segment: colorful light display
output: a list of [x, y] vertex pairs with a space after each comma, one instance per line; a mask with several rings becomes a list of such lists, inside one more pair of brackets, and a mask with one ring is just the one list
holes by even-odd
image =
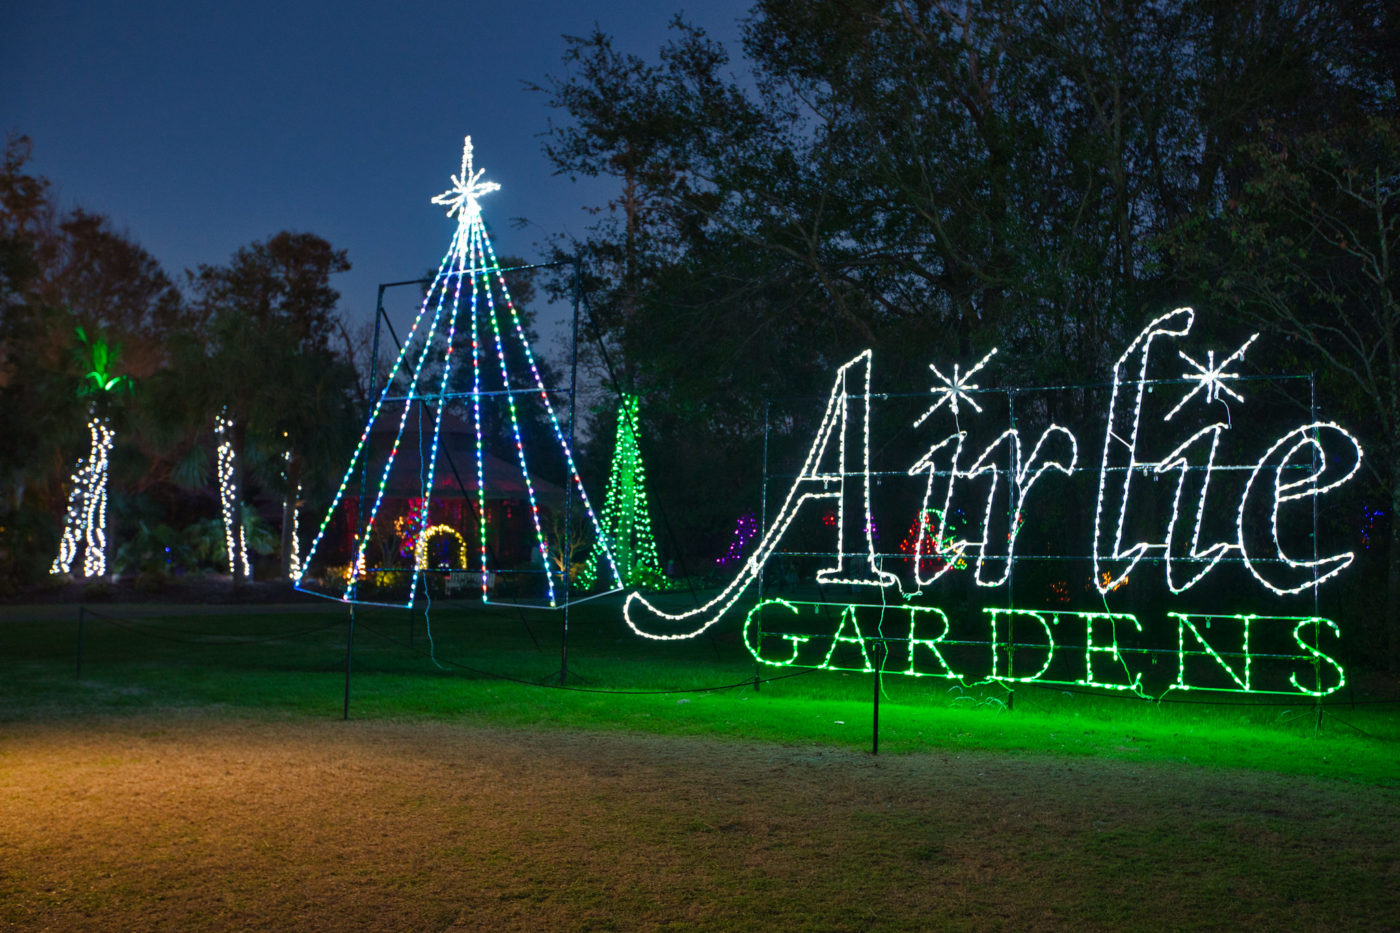
[[429, 567], [428, 552], [428, 544], [433, 537], [443, 535], [456, 539], [458, 545], [457, 554], [459, 569], [465, 569], [468, 565], [468, 552], [466, 539], [455, 529], [449, 526], [440, 524], [428, 528], [422, 531], [418, 538], [414, 553], [415, 561], [415, 567], [420, 571]]
[[650, 521], [645, 471], [637, 439], [640, 432], [638, 396], [623, 394], [619, 405], [617, 431], [612, 464], [602, 515], [603, 539], [596, 543], [583, 573], [584, 585], [591, 585], [598, 575], [598, 563], [607, 554], [597, 546], [605, 541], [625, 585], [653, 589], [664, 588], [668, 582], [662, 570]]
[[[1310, 524], [1317, 500], [1355, 477], [1363, 454], [1356, 437], [1332, 422], [1317, 419], [1290, 429], [1246, 461], [1223, 462], [1245, 412], [1240, 365], [1257, 334], [1218, 361], [1214, 351], [1194, 356], [1179, 348], [1174, 356], [1189, 368], [1163, 374], [1160, 348], [1187, 337], [1196, 318], [1191, 308], [1178, 308], [1149, 322], [1114, 364], [1098, 470], [1079, 466], [1079, 441], [1066, 426], [1048, 423], [1027, 456], [1011, 409], [1012, 424], [971, 456], [973, 425], [959, 423], [959, 413], [986, 416], [970, 377], [986, 368], [996, 351], [950, 378], [934, 365], [933, 403], [912, 423], [921, 428], [942, 410], [953, 430], [930, 444], [906, 473], [923, 491], [907, 505], [912, 542], [895, 555], [876, 554], [872, 532], [870, 438], [870, 394], [871, 351], [860, 353], [839, 369], [802, 468], [754, 552], [718, 597], [685, 613], [665, 613], [634, 592], [623, 605], [626, 621], [638, 634], [661, 640], [693, 637], [712, 626], [739, 601], [810, 501], [835, 520], [808, 524], [828, 535], [824, 546], [813, 546], [810, 528], [798, 553], [821, 561], [814, 582], [869, 588], [889, 612], [940, 613], [920, 601], [965, 566], [976, 587], [1010, 590], [1019, 539], [1029, 527], [1046, 540], [1064, 535], [1037, 527], [1042, 513], [1063, 516], [1069, 484], [1082, 475], [1097, 480], [1091, 540], [1072, 555], [1037, 554], [1036, 560], [1082, 560], [1091, 590], [1102, 600], [1136, 586], [1161, 585], [1172, 596], [1195, 591], [1225, 563], [1242, 569], [1272, 597], [1290, 597], [1321, 586], [1353, 562], [1351, 552], [1321, 553], [1311, 532], [1286, 530]], [[971, 679], [1053, 681], [1140, 691], [1138, 679], [1108, 677], [1103, 670], [1121, 670], [1129, 658], [1163, 658], [1166, 648], [1123, 647], [1121, 633], [1142, 633], [1142, 623], [1131, 613], [1072, 611], [1069, 588], [1061, 580], [1051, 592], [1055, 608], [986, 608], [987, 633], [954, 641], [981, 645], [990, 651]], [[1259, 692], [1250, 665], [1266, 655], [1312, 669], [1312, 685], [1286, 671], [1268, 689], [1316, 696], [1335, 690], [1345, 675], [1317, 640], [1340, 634], [1334, 622], [1316, 616], [1191, 612], [1170, 611], [1180, 639], [1173, 656], [1183, 672], [1170, 688]], [[763, 648], [763, 662], [829, 668], [842, 653], [853, 655], [852, 670], [869, 670], [869, 636], [851, 603], [826, 612], [823, 631], [773, 631], [749, 617], [762, 639], [782, 641], [776, 653]], [[1072, 617], [1086, 628], [1077, 647], [1083, 669], [1071, 676], [1056, 672], [1067, 657], [1060, 632]], [[1227, 652], [1196, 620], [1226, 620], [1242, 626], [1243, 644]], [[1250, 640], [1267, 619], [1270, 631], [1291, 623], [1285, 644], [1261, 653]], [[936, 658], [947, 639], [908, 635], [907, 644]], [[1014, 642], [1002, 626], [1040, 634], [1030, 643]], [[1210, 675], [1224, 682], [1206, 686], [1194, 672], [1205, 661]], [[967, 526], [951, 530], [948, 516], [966, 512]], [[1185, 438], [1162, 444], [1163, 430], [1178, 430]], [[863, 541], [847, 543], [848, 530], [864, 527]], [[1011, 663], [1037, 645], [1041, 655]]]
[[[551, 607], [560, 605], [560, 584], [567, 594], [567, 574], [551, 572], [537, 478], [527, 455], [517, 397], [534, 399], [541, 407], [563, 461], [564, 471], [596, 533], [599, 523], [580, 478], [571, 447], [555, 411], [481, 215], [479, 197], [500, 189], [475, 167], [470, 136], [464, 142], [460, 174], [452, 176], [452, 187], [431, 200], [457, 219], [454, 234], [391, 370], [400, 380], [390, 380], [379, 393], [341, 483], [308, 551], [296, 587], [310, 591], [308, 576], [337, 510], [347, 499], [357, 475], [369, 470], [371, 432], [382, 419], [393, 427], [393, 440], [382, 463], [375, 463], [369, 486], [363, 491], [345, 589], [328, 594], [343, 601], [357, 602], [356, 587], [373, 569], [368, 562], [369, 549], [393, 476], [400, 486], [412, 482], [425, 525], [432, 506], [443, 437], [443, 418], [449, 402], [468, 402], [475, 440], [477, 544], [483, 602], [492, 600], [487, 582], [497, 570], [488, 544], [485, 403], [501, 404], [512, 439], [514, 464], [523, 489], [538, 565], [544, 568], [544, 600]], [[418, 456], [407, 481], [395, 470], [411, 418], [415, 415]], [[459, 356], [470, 342], [471, 389], [464, 392], [452, 389]], [[412, 606], [425, 567], [415, 558], [408, 589], [400, 605]], [[604, 544], [606, 579], [621, 586], [618, 570]], [[523, 366], [528, 373], [527, 388], [518, 388], [511, 369]], [[487, 386], [490, 379], [499, 379], [499, 389]]]
[[752, 512], [745, 512], [738, 518], [726, 552], [714, 561], [721, 568], [730, 566], [741, 558], [746, 547], [756, 534], [758, 527], [757, 519]]
[[[938, 535], [936, 528], [946, 527], [947, 521], [945, 514], [935, 509], [923, 510], [915, 520], [900, 543], [899, 548], [902, 553], [909, 555], [912, 562], [929, 564], [933, 569], [941, 572], [949, 565], [954, 569], [962, 570], [967, 564], [954, 550], [951, 543]], [[922, 568], [916, 567], [916, 573], [922, 575]]]

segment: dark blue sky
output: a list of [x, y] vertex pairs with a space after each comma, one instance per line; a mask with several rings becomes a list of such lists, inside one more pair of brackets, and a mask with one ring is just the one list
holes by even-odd
[[[30, 170], [50, 178], [64, 208], [78, 205], [107, 215], [159, 259], [173, 278], [200, 263], [224, 263], [237, 247], [286, 229], [315, 232], [348, 251], [354, 270], [336, 279], [347, 319], [371, 320], [377, 283], [414, 277], [437, 265], [455, 225], [429, 198], [445, 189], [459, 166], [462, 136], [473, 136], [477, 165], [503, 188], [481, 201], [499, 251], [534, 258], [548, 233], [581, 233], [589, 220], [582, 207], [605, 202], [614, 193], [606, 186], [553, 176], [539, 149], [551, 113], [543, 96], [522, 86], [562, 72], [563, 34], [585, 35], [596, 23], [624, 48], [653, 60], [677, 11], [733, 46], [747, 0], [712, 0], [686, 8], [666, 0], [459, 2], [267, 2], [10, 0], [0, 5], [0, 131], [30, 134], [35, 144]], [[521, 231], [510, 223], [518, 216], [532, 223]]]

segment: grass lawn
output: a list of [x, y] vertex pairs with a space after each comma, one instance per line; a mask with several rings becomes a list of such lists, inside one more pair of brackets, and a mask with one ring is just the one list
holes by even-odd
[[828, 671], [753, 683], [756, 668], [734, 631], [682, 643], [647, 643], [626, 631], [614, 602], [577, 606], [569, 617], [567, 679], [560, 690], [561, 615], [438, 603], [428, 613], [357, 610], [348, 722], [343, 721], [347, 611], [336, 604], [312, 601], [288, 607], [102, 606], [83, 612], [81, 678], [76, 606], [0, 608], [0, 852], [0, 924], [23, 928], [430, 928], [923, 929], [1121, 928], [1388, 929], [1400, 913], [1400, 732], [1395, 707], [1362, 691], [1339, 694], [1320, 712], [1309, 703], [1156, 703], [1035, 688], [1006, 691], [886, 677], [880, 703], [879, 756], [871, 756], [873, 679]]

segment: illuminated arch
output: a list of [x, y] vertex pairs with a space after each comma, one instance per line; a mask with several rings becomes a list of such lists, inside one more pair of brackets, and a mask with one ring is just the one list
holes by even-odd
[[427, 568], [428, 543], [431, 538], [440, 534], [448, 534], [457, 539], [460, 568], [464, 570], [468, 568], [467, 550], [467, 542], [460, 533], [450, 526], [443, 524], [438, 524], [425, 529], [419, 536], [417, 546], [415, 550], [415, 569], [420, 571]]

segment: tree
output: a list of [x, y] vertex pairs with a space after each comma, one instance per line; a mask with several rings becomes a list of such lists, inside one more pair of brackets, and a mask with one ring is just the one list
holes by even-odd
[[107, 218], [78, 208], [59, 220], [57, 234], [48, 249], [43, 278], [37, 289], [38, 299], [48, 305], [67, 308], [86, 328], [100, 331], [124, 345], [126, 365], [144, 379], [162, 363], [162, 344], [166, 337], [191, 323], [181, 295], [155, 259], [127, 235], [115, 232]]
[[1218, 212], [1180, 231], [1184, 265], [1193, 271], [1202, 290], [1235, 313], [1292, 342], [1301, 359], [1321, 369], [1323, 392], [1344, 402], [1364, 440], [1374, 487], [1390, 504], [1385, 612], [1388, 662], [1393, 670], [1400, 670], [1400, 523], [1394, 519], [1400, 504], [1400, 284], [1396, 258], [1400, 249], [1400, 122], [1392, 116], [1375, 116], [1295, 138], [1272, 134], [1249, 146], [1244, 154], [1255, 168], [1239, 197], [1230, 199]]
[[56, 473], [62, 461], [57, 442], [63, 434], [58, 428], [72, 392], [66, 388], [67, 344], [71, 329], [59, 330], [60, 313], [39, 303], [34, 293], [42, 272], [42, 252], [53, 211], [48, 194], [48, 181], [24, 171], [32, 149], [28, 137], [8, 138], [0, 178], [0, 479], [4, 484], [3, 513], [13, 513], [24, 507], [26, 494], [41, 474], [40, 466], [53, 464]]
[[[166, 364], [166, 339], [185, 325], [183, 299], [154, 259], [127, 235], [114, 231], [106, 219], [78, 208], [63, 214], [50, 198], [47, 181], [24, 170], [32, 148], [27, 137], [10, 138], [0, 179], [0, 420], [0, 469], [5, 491], [6, 528], [37, 527], [31, 516], [61, 514], [73, 458], [72, 449], [91, 439], [88, 404], [71, 392], [71, 383], [92, 368], [90, 359], [76, 370], [70, 349], [75, 326], [123, 348], [122, 370], [145, 380]], [[131, 500], [124, 494], [146, 490], [168, 472], [163, 453], [172, 426], [160, 420], [145, 393], [124, 410], [134, 430], [122, 430], [122, 443], [113, 450], [114, 506], [124, 506]], [[15, 555], [50, 550], [36, 538], [10, 552]]]
[[[640, 430], [639, 401], [635, 396], [624, 396], [618, 412], [618, 424], [611, 471], [601, 515], [600, 529], [624, 585], [663, 589], [667, 582], [661, 566], [651, 525], [650, 506], [645, 470], [638, 444]], [[603, 548], [596, 545], [584, 572], [586, 585], [606, 576]]]
[[60, 547], [51, 569], [53, 573], [71, 573], [80, 546], [84, 550], [83, 575], [90, 577], [105, 575], [107, 563], [108, 457], [113, 445], [114, 433], [111, 423], [111, 401], [123, 391], [131, 392], [131, 377], [114, 371], [121, 350], [100, 337], [91, 341], [80, 326], [75, 332], [82, 347], [77, 353], [82, 366], [86, 368], [77, 395], [90, 401], [88, 424], [90, 436], [89, 452], [74, 471]]
[[[193, 380], [183, 394], [193, 404], [186, 412], [208, 424], [217, 416], [227, 421], [228, 482], [234, 501], [242, 501], [250, 466], [258, 468], [263, 482], [283, 494], [283, 573], [289, 573], [292, 549], [289, 539], [298, 492], [310, 472], [330, 471], [339, 454], [348, 423], [353, 374], [330, 347], [337, 328], [334, 315], [339, 294], [330, 284], [330, 276], [351, 268], [345, 253], [315, 234], [284, 232], [237, 250], [227, 266], [202, 265], [189, 278], [202, 323], [182, 344], [182, 371]], [[242, 540], [242, 508], [228, 509], [229, 540]]]
[[[1376, 143], [1335, 134], [1359, 113], [1394, 112], [1397, 56], [1393, 7], [1375, 0], [1244, 2], [1137, 0], [1112, 5], [1061, 0], [1030, 4], [1000, 0], [758, 0], [744, 28], [744, 76], [734, 77], [725, 51], [684, 22], [654, 60], [623, 53], [602, 33], [570, 39], [567, 75], [542, 85], [563, 118], [551, 131], [545, 150], [562, 173], [612, 177], [619, 193], [585, 239], [568, 250], [588, 257], [597, 320], [626, 387], [645, 396], [657, 439], [657, 501], [723, 526], [734, 517], [710, 515], [720, 476], [752, 494], [764, 399], [818, 391], [826, 370], [861, 345], [876, 348], [884, 375], [904, 387], [920, 379], [931, 354], [969, 365], [992, 345], [1004, 351], [988, 380], [1077, 385], [1107, 377], [1116, 348], [1154, 311], [1195, 303], [1210, 330], [1238, 329], [1245, 323], [1193, 256], [1181, 247], [1183, 232], [1247, 208], [1271, 251], [1308, 236], [1305, 216], [1354, 197], [1322, 194], [1325, 172], [1315, 163], [1292, 216], [1267, 198], [1257, 146], [1290, 151], [1293, 171], [1311, 138], [1384, 166]], [[1376, 289], [1383, 276], [1321, 260], [1313, 245], [1308, 276], [1331, 289], [1322, 273], [1348, 275], [1347, 289]], [[1237, 239], [1211, 245], [1233, 269], [1255, 264], [1262, 246]], [[1316, 339], [1334, 312], [1315, 297], [1293, 307]], [[1096, 412], [1087, 393], [1050, 416], [1074, 428]], [[688, 473], [683, 451], [697, 449], [727, 468]], [[1385, 345], [1383, 318], [1357, 331], [1372, 352]], [[1300, 290], [1278, 267], [1259, 268], [1283, 294]]]

